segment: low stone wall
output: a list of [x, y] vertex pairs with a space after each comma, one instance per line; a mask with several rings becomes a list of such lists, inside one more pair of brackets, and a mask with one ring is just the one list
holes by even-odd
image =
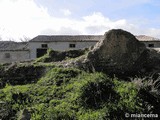
[[35, 66], [31, 64], [25, 64], [9, 63], [5, 63], [7, 64], [0, 65], [0, 89], [4, 87], [5, 87], [6, 83], [10, 85], [22, 85], [27, 84], [36, 83], [41, 76], [45, 73], [46, 69], [44, 66]]

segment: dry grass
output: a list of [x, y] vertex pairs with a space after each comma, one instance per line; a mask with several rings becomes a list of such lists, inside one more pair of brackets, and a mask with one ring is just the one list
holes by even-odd
[[155, 79], [154, 80], [153, 75], [145, 77], [141, 78], [136, 77], [138, 78], [131, 78], [131, 81], [136, 85], [139, 90], [142, 89], [146, 90], [147, 91], [154, 96], [159, 99], [160, 99], [160, 76]]

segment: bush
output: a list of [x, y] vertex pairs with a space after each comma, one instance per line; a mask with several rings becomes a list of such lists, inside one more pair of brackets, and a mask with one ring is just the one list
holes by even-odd
[[66, 83], [73, 78], [77, 77], [82, 71], [78, 70], [79, 69], [69, 68], [55, 68], [51, 69], [51, 70], [47, 72], [46, 76], [41, 78], [38, 83], [38, 84], [49, 85], [55, 85], [59, 86], [63, 83]]
[[82, 105], [84, 106], [95, 109], [100, 108], [101, 108], [104, 103], [107, 102], [111, 102], [115, 103], [114, 102], [119, 100], [119, 97], [115, 90], [113, 89], [114, 87], [113, 81], [111, 81], [111, 79], [104, 75], [100, 74], [96, 74], [95, 76], [94, 74], [94, 81], [89, 80], [87, 84], [83, 86], [82, 91], [81, 99], [80, 103], [84, 104]]
[[6, 85], [4, 89], [0, 89], [0, 101], [5, 102], [2, 107], [6, 109], [5, 110], [0, 117], [4, 119], [13, 119], [20, 118], [18, 113], [22, 113], [22, 110], [26, 109], [30, 112], [32, 120], [39, 120], [44, 119], [48, 120], [52, 119], [59, 120], [64, 119], [69, 120], [82, 119], [86, 120], [91, 119], [89, 120], [100, 119], [100, 120], [107, 119], [124, 119], [125, 112], [132, 113], [143, 113], [146, 108], [142, 103], [143, 103], [142, 97], [139, 96], [139, 89], [134, 83], [130, 82], [120, 81], [116, 78], [111, 78], [104, 74], [95, 72], [93, 73], [88, 73], [84, 71], [78, 69], [72, 68], [62, 68], [53, 66], [55, 67], [47, 71], [43, 77], [39, 78], [38, 82], [26, 85], [14, 85], [16, 86]]
[[65, 60], [69, 58], [74, 58], [84, 55], [88, 50], [89, 49], [77, 50], [61, 51], [56, 51], [49, 49], [48, 48], [47, 54], [46, 54], [43, 56], [37, 59], [36, 62], [44, 62], [45, 63], [49, 62], [53, 62]]
[[46, 68], [42, 66], [26, 65], [16, 65], [16, 64], [7, 68], [0, 72], [3, 72], [0, 75], [0, 87], [4, 87], [6, 84], [7, 82], [7, 84], [16, 85], [20, 85], [29, 84], [37, 82], [40, 77], [42, 77], [45, 72], [45, 70]]

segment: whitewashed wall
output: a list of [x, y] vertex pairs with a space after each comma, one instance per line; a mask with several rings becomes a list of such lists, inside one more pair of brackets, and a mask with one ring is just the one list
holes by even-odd
[[[75, 50], [80, 49], [87, 48], [96, 44], [98, 42], [94, 41], [96, 42], [29, 42], [30, 55], [31, 59], [35, 59], [36, 58], [36, 54], [37, 48], [41, 48], [41, 44], [48, 44], [48, 48], [50, 48], [54, 50], [61, 51], [75, 49], [77, 49]], [[69, 48], [69, 44], [76, 44], [76, 47], [74, 48]]]
[[160, 48], [160, 41], [140, 41], [146, 45], [147, 48], [149, 44], [154, 44], [154, 48]]
[[[25, 50], [24, 51], [20, 50], [19, 51], [17, 50], [15, 51], [0, 51], [0, 63], [6, 63], [20, 61], [25, 61], [30, 59], [30, 55], [29, 51]], [[10, 54], [10, 58], [5, 58], [5, 54], [8, 53]]]
[[[50, 48], [54, 50], [61, 51], [74, 49], [78, 50], [77, 49], [89, 48], [87, 47], [93, 46], [98, 42], [94, 41], [96, 42], [88, 42], [84, 41], [86, 42], [29, 42], [29, 49], [28, 51], [26, 50], [7, 51], [0, 51], [0, 63], [5, 63], [19, 61], [25, 61], [31, 59], [35, 59], [37, 55], [37, 50], [38, 48], [42, 48], [41, 45], [44, 44], [48, 44], [48, 48]], [[143, 43], [148, 47], [148, 44], [154, 44], [154, 47], [153, 48], [160, 51], [160, 42], [154, 41], [140, 41]], [[70, 44], [76, 44], [76, 47], [74, 48], [70, 48], [69, 45]], [[10, 58], [5, 58], [5, 53], [10, 53]]]

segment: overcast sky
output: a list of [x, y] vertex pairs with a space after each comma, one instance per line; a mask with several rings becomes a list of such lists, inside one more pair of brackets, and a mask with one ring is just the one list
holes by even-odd
[[160, 0], [0, 0], [0, 39], [4, 40], [8, 40], [12, 38], [18, 41], [20, 38], [27, 37], [32, 38], [36, 36], [41, 34], [50, 35], [61, 34], [70, 35], [74, 34], [78, 35], [85, 34], [98, 34], [103, 35], [107, 31], [114, 28], [120, 28], [128, 31], [136, 35], [143, 34], [151, 36], [160, 38]]

